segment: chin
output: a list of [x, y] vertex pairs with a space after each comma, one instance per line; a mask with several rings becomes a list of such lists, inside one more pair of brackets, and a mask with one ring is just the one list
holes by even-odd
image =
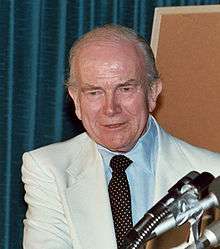
[[112, 151], [117, 152], [128, 152], [130, 149], [130, 147], [126, 145], [122, 144], [114, 144], [116, 143], [112, 144], [107, 143], [103, 145], [103, 146]]
[[114, 134], [114, 136], [110, 136], [106, 135], [104, 137], [103, 133], [102, 136], [98, 137], [99, 136], [94, 137], [94, 139], [96, 142], [109, 150], [117, 152], [128, 152], [133, 146], [131, 145], [131, 141], [129, 140], [123, 139], [129, 136], [126, 134], [122, 134], [124, 135], [117, 136], [117, 134]]

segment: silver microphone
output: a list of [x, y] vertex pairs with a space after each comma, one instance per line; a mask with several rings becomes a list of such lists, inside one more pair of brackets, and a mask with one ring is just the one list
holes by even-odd
[[[206, 210], [207, 210], [212, 207], [218, 207], [219, 209], [220, 203], [220, 176], [216, 178], [215, 178], [209, 187], [209, 195], [204, 198], [201, 200], [194, 200], [189, 198], [188, 201], [189, 204], [186, 205], [186, 207], [185, 211], [182, 211], [178, 213], [177, 214], [175, 210], [172, 215], [166, 219], [160, 224], [155, 228], [151, 235], [151, 239], [152, 238], [156, 237], [173, 228], [181, 225], [187, 221], [188, 221], [194, 217], [201, 214]], [[219, 226], [219, 234], [220, 232], [220, 224]], [[216, 226], [213, 228], [216, 229]]]
[[[196, 172], [190, 172], [173, 186], [168, 192], [168, 194], [164, 197], [150, 209], [138, 223], [130, 230], [125, 239], [124, 248], [129, 249], [137, 249], [144, 243], [151, 238], [152, 232], [165, 218], [173, 216], [175, 221], [174, 227], [177, 224], [184, 223], [186, 219], [186, 216], [179, 216], [185, 211], [189, 211], [193, 207], [197, 207], [197, 203], [203, 193], [206, 192], [209, 185], [214, 179], [213, 175], [207, 172], [204, 172], [200, 174]], [[178, 223], [175, 222], [178, 220]], [[201, 209], [198, 210], [201, 211]]]
[[166, 206], [167, 201], [171, 199], [173, 200], [178, 197], [183, 186], [190, 183], [194, 180], [201, 174], [195, 171], [192, 171], [183, 177], [169, 189], [167, 195], [165, 196], [156, 203], [138, 222], [134, 227], [130, 230], [125, 239], [125, 243], [124, 248], [129, 248], [129, 246], [127, 245], [133, 244], [140, 237], [142, 237], [142, 234], [149, 221], [159, 213], [161, 213], [164, 209], [165, 204]]

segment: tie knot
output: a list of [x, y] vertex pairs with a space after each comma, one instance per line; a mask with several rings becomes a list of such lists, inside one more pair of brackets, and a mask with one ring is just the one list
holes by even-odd
[[132, 163], [132, 160], [131, 160], [127, 157], [123, 155], [115, 155], [115, 157], [114, 155], [110, 161], [110, 165], [113, 171], [113, 172], [117, 173], [121, 173], [125, 172], [126, 168]]

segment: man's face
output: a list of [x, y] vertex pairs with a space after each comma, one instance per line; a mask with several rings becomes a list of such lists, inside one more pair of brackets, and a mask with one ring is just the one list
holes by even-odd
[[70, 86], [69, 92], [75, 103], [77, 116], [82, 122], [90, 137], [97, 143], [113, 151], [126, 152], [130, 150], [135, 144], [144, 131], [146, 127], [149, 111], [153, 111], [156, 101], [157, 96], [160, 91], [160, 86], [150, 91], [147, 87], [144, 71], [145, 68], [142, 55], [132, 44], [124, 41], [119, 43], [113, 42], [104, 42], [91, 43], [81, 49], [77, 57], [75, 65], [76, 77], [78, 89], [74, 91]]

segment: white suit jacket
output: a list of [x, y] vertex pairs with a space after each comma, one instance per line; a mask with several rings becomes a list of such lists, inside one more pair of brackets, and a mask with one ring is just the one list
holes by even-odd
[[[23, 243], [24, 249], [117, 249], [116, 242], [106, 180], [105, 179], [104, 169], [101, 157], [97, 149], [97, 145], [90, 139], [86, 133], [84, 133], [76, 137], [67, 141], [50, 145], [24, 154], [23, 158], [22, 177], [26, 189], [25, 200], [28, 204], [28, 208], [24, 222], [24, 239]], [[182, 177], [194, 169], [199, 172], [208, 171], [216, 176], [220, 175], [220, 154], [207, 151], [190, 145], [174, 137], [167, 133], [157, 124], [159, 146], [156, 164], [156, 177], [154, 199], [155, 202], [165, 195], [170, 187]]]

